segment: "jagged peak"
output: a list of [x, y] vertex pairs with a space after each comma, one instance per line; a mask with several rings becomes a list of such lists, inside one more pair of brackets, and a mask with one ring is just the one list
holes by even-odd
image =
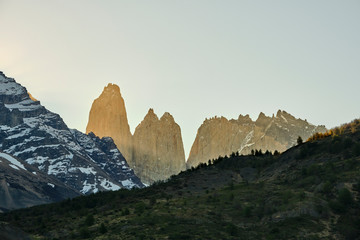
[[168, 120], [169, 121], [175, 122], [174, 118], [173, 117], [169, 112], [165, 112], [160, 119], [162, 121]]
[[20, 84], [15, 81], [15, 79], [7, 77], [3, 72], [0, 72], [0, 95], [22, 95], [27, 93], [26, 88], [24, 87]]
[[244, 117], [241, 113], [238, 118], [238, 121], [241, 122], [252, 122], [252, 120], [249, 115], [250, 114], [246, 114]]
[[261, 111], [256, 121], [266, 118], [269, 118], [262, 112]]
[[[276, 116], [276, 118], [280, 118], [284, 120], [285, 121], [290, 120], [288, 119], [293, 120], [302, 120], [299, 118], [297, 119], [292, 115], [283, 110], [278, 110]], [[306, 120], [303, 121], [307, 122]]]
[[33, 97], [30, 92], [27, 92], [31, 100], [35, 101], [39, 101]]
[[14, 79], [7, 77], [1, 70], [0, 72], [0, 79], [1, 81], [8, 80], [14, 80]]
[[153, 108], [150, 108], [148, 111], [148, 112], [145, 117], [144, 120], [147, 119], [154, 119], [159, 120], [158, 117], [154, 112]]
[[104, 88], [103, 93], [112, 93], [119, 94], [121, 95], [120, 91], [120, 87], [118, 85], [111, 83], [107, 83], [109, 84], [105, 87]]

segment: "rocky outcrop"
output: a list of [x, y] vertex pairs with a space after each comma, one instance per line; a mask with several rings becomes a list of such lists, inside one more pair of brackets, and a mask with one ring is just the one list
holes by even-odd
[[40, 171], [35, 167], [28, 164], [20, 159], [0, 151], [0, 211], [7, 211], [19, 208], [30, 207], [36, 205], [54, 202], [78, 196], [81, 193], [67, 186], [54, 177], [46, 174]]
[[151, 183], [155, 181], [167, 179], [172, 175], [177, 174], [182, 170], [185, 170], [185, 157], [180, 127], [174, 120], [174, 118], [169, 113], [165, 113], [159, 120], [153, 109], [150, 109], [142, 122], [137, 127], [134, 133], [133, 146], [134, 151], [133, 154], [132, 166], [136, 174], [141, 178], [144, 183]]
[[88, 124], [86, 129], [86, 133], [93, 132], [96, 136], [103, 137], [111, 137], [114, 141], [118, 148], [130, 165], [132, 165], [132, 137], [128, 123], [127, 116], [124, 99], [121, 97], [120, 89], [117, 85], [113, 84], [109, 84], [104, 89], [100, 96], [94, 100], [90, 111]]
[[206, 119], [198, 130], [196, 138], [191, 149], [187, 164], [188, 168], [218, 157], [228, 155], [234, 152], [238, 152], [241, 154], [247, 154], [256, 149], [264, 151], [268, 150], [272, 152], [276, 150], [282, 152], [296, 144], [296, 141], [299, 135], [305, 140], [316, 132], [326, 132], [325, 126], [317, 126], [310, 124], [305, 120], [297, 119], [291, 115], [284, 111], [279, 110], [275, 116], [269, 117], [262, 113], [260, 113], [256, 121], [252, 121], [248, 115], [244, 116], [240, 115], [237, 120], [232, 119], [228, 121], [225, 117]]
[[86, 131], [88, 133], [92, 132], [97, 136], [103, 137], [108, 136], [112, 138], [130, 166], [141, 179], [145, 183], [149, 184], [158, 180], [164, 180], [174, 174], [178, 174], [180, 171], [185, 169], [185, 157], [180, 127], [176, 124], [174, 119], [169, 113], [165, 113], [159, 120], [151, 108], [142, 122], [136, 129], [133, 137], [130, 132], [125, 105], [118, 86], [113, 84], [109, 84], [98, 98], [94, 102], [90, 111], [89, 120]]
[[60, 116], [49, 111], [38, 102], [31, 100], [25, 88], [0, 72], [0, 150], [17, 158], [35, 167], [43, 173], [54, 177], [69, 187], [83, 194], [88, 194], [106, 190], [117, 190], [121, 188], [144, 187], [140, 180], [129, 167], [123, 156], [119, 151], [111, 138], [99, 138], [92, 134], [87, 135], [76, 130], [69, 129]]

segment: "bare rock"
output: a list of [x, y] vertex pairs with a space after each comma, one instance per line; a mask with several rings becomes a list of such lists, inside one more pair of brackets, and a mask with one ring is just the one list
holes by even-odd
[[86, 133], [93, 132], [96, 136], [103, 137], [112, 137], [115, 143], [120, 151], [128, 162], [131, 167], [132, 163], [132, 137], [128, 123], [127, 116], [124, 99], [121, 97], [120, 89], [117, 85], [113, 84], [109, 84], [104, 89], [102, 93], [98, 98], [94, 100], [90, 111], [88, 124], [86, 129]]
[[143, 182], [148, 184], [160, 180], [164, 180], [168, 178], [172, 175], [177, 174], [186, 168], [185, 163], [185, 157], [180, 127], [174, 120], [174, 118], [168, 113], [166, 113], [159, 119], [152, 109], [150, 109], [142, 122], [137, 127], [134, 134], [133, 168], [136, 174], [140, 177]]
[[205, 120], [198, 130], [196, 138], [191, 149], [187, 164], [187, 168], [195, 167], [200, 163], [208, 162], [208, 160], [215, 159], [221, 156], [229, 155], [234, 152], [238, 152], [241, 154], [250, 154], [251, 150], [276, 151], [282, 152], [296, 144], [296, 141], [299, 135], [305, 140], [317, 132], [326, 132], [325, 126], [316, 126], [309, 123], [305, 120], [297, 119], [291, 115], [284, 111], [279, 110], [275, 116], [269, 117], [262, 113], [260, 113], [256, 121], [252, 121], [248, 115], [244, 116], [240, 115], [237, 120], [228, 120], [223, 117], [217, 117]]

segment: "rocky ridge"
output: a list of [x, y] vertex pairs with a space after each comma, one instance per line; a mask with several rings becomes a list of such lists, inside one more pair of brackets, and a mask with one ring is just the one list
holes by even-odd
[[133, 136], [130, 132], [124, 100], [121, 95], [119, 86], [112, 84], [108, 84], [98, 98], [94, 100], [90, 111], [88, 124], [86, 130], [87, 134], [92, 132], [99, 137], [111, 136], [119, 149], [124, 155], [130, 167], [134, 169], [136, 175], [139, 176], [144, 183], [149, 184], [159, 180], [164, 180], [168, 178], [172, 175], [177, 174], [181, 171], [186, 169], [185, 157], [181, 134], [181, 129], [170, 114], [166, 113], [159, 119], [151, 108], [143, 120], [136, 129]]
[[79, 192], [67, 186], [54, 177], [46, 174], [40, 171], [35, 167], [30, 165], [25, 162], [6, 153], [0, 152], [0, 212], [19, 208], [30, 207], [36, 205], [60, 201], [68, 198], [72, 198], [79, 195]]
[[273, 151], [277, 150], [281, 152], [294, 145], [299, 135], [305, 140], [316, 132], [323, 132], [327, 130], [324, 126], [315, 126], [303, 120], [296, 118], [284, 111], [278, 111], [276, 116], [268, 117], [261, 113], [255, 122], [248, 116], [240, 115], [237, 120], [229, 120], [223, 117], [206, 119], [199, 129], [187, 162], [185, 161], [184, 152], [180, 128], [169, 113], [166, 113], [159, 119], [151, 108], [144, 119], [137, 127], [132, 137], [130, 132], [124, 100], [121, 95], [119, 87], [114, 84], [109, 84], [94, 102], [90, 111], [86, 133], [93, 132], [98, 136], [109, 136], [113, 138], [116, 144], [127, 160], [130, 166], [143, 181], [148, 184], [158, 180], [165, 180], [172, 175], [184, 171], [184, 164], [188, 168], [221, 156], [230, 155], [233, 151], [242, 154], [248, 154], [254, 149], [259, 149]]
[[75, 130], [70, 130], [63, 121], [60, 116], [49, 111], [41, 105], [39, 101], [34, 101], [30, 98], [26, 89], [12, 79], [7, 77], [0, 71], [0, 150], [17, 158], [37, 168], [44, 173], [53, 176], [71, 188], [84, 194], [93, 193], [104, 190], [116, 190], [122, 188], [142, 187], [143, 185], [140, 180], [129, 167], [126, 161], [113, 142], [110, 138], [99, 138], [92, 134], [87, 135]]
[[216, 117], [205, 120], [198, 130], [196, 138], [191, 149], [187, 164], [187, 168], [195, 167], [200, 163], [208, 162], [208, 160], [215, 159], [221, 156], [229, 155], [234, 152], [245, 155], [251, 153], [251, 150], [276, 151], [282, 152], [295, 145], [298, 137], [299, 136], [306, 140], [308, 138], [316, 132], [326, 132], [325, 126], [316, 126], [309, 123], [305, 120], [297, 119], [288, 113], [284, 111], [279, 110], [275, 116], [269, 117], [262, 113], [260, 113], [256, 121], [252, 121], [249, 115], [243, 116], [241, 114], [237, 120], [233, 119], [229, 120], [223, 117]]
[[89, 119], [88, 124], [86, 128], [86, 134], [93, 132], [96, 136], [103, 137], [107, 137], [111, 136], [116, 144], [118, 148], [130, 165], [132, 160], [132, 136], [128, 122], [124, 99], [121, 97], [120, 89], [117, 85], [113, 84], [108, 84], [104, 89], [100, 96], [93, 102], [89, 115]]
[[146, 183], [151, 183], [160, 180], [168, 179], [171, 175], [176, 175], [181, 171], [186, 169], [185, 161], [185, 157], [180, 127], [175, 121], [172, 115], [166, 112], [159, 120], [153, 109], [150, 109], [142, 122], [137, 127], [134, 132], [133, 141], [134, 142], [133, 149], [134, 149], [132, 162], [135, 173]]

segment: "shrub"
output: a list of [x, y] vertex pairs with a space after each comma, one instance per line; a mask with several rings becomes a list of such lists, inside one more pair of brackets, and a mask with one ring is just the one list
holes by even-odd
[[338, 198], [340, 203], [344, 205], [346, 207], [351, 205], [353, 201], [352, 195], [351, 194], [349, 190], [345, 188], [344, 188], [339, 191], [339, 196]]
[[85, 225], [88, 226], [92, 226], [93, 225], [95, 220], [94, 219], [93, 215], [91, 214], [90, 214], [86, 217], [85, 221]]
[[301, 136], [298, 136], [297, 140], [297, 144], [300, 145], [303, 143], [303, 138], [302, 140]]
[[80, 229], [80, 236], [82, 239], [86, 239], [90, 238], [90, 234], [87, 228], [85, 227], [84, 227]]
[[107, 228], [105, 227], [104, 223], [101, 223], [100, 228], [99, 226], [99, 231], [101, 234], [105, 234], [107, 232]]

